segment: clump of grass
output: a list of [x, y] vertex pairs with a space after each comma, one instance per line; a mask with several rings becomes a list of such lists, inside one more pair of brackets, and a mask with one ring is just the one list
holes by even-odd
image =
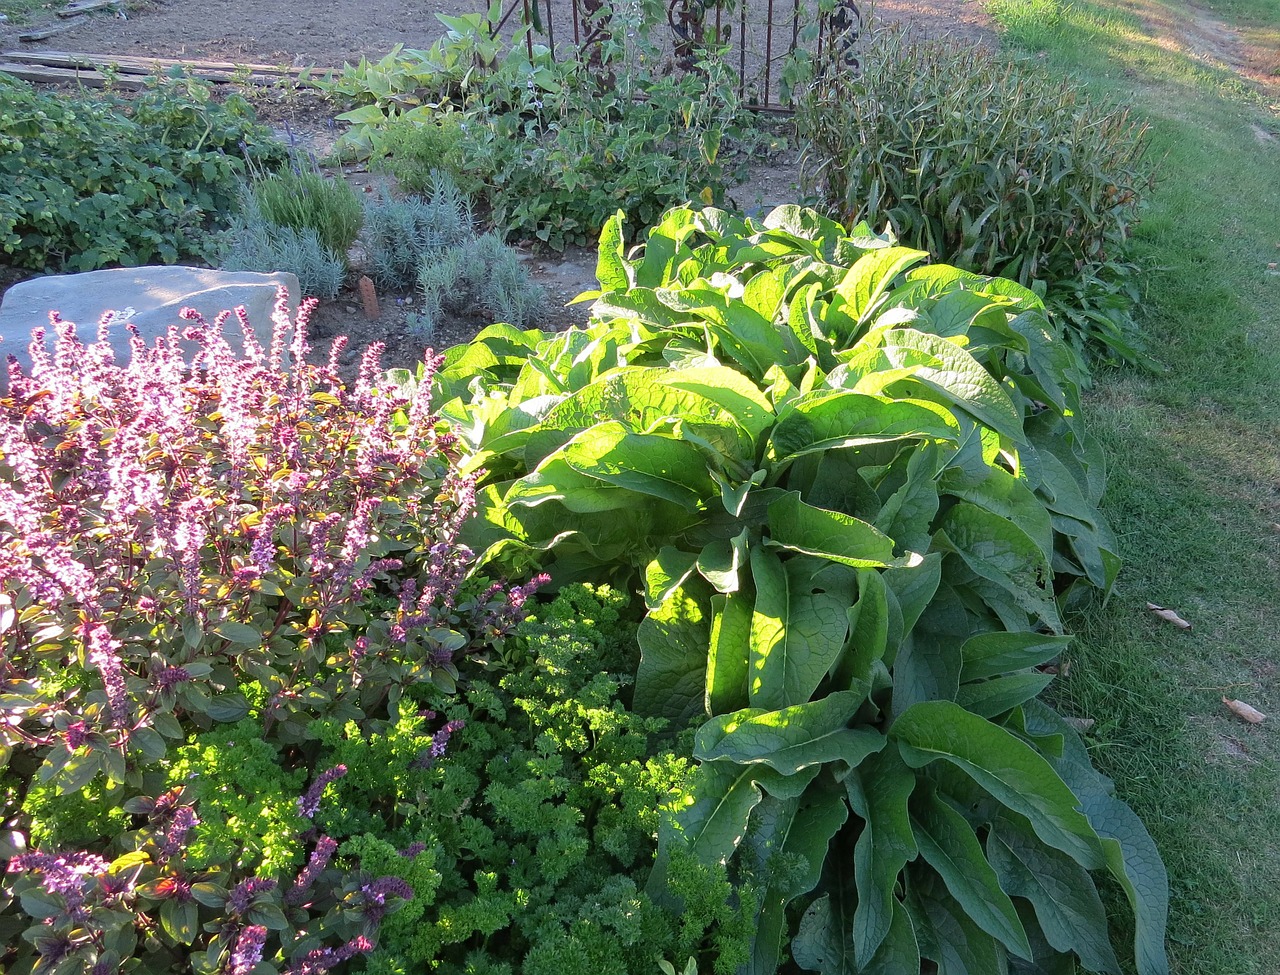
[[424, 122], [412, 117], [400, 117], [389, 123], [378, 143], [384, 155], [372, 159], [373, 167], [391, 174], [405, 193], [430, 193], [440, 172], [446, 172], [456, 181], [461, 177], [463, 165], [462, 151], [463, 115], [458, 112], [446, 112]]
[[363, 222], [364, 212], [360, 200], [349, 186], [341, 180], [327, 177], [318, 171], [301, 165], [295, 155], [292, 167], [275, 174], [256, 176], [251, 183], [252, 196], [263, 218], [273, 226], [299, 231], [314, 230], [324, 248], [344, 258], [359, 233]]
[[891, 224], [902, 243], [928, 251], [935, 259], [981, 273], [1004, 276], [1044, 291], [1049, 310], [1113, 358], [1140, 359], [1131, 312], [1136, 300], [1129, 237], [1152, 177], [1146, 164], [1147, 127], [1125, 111], [1101, 106], [1077, 85], [1007, 61], [980, 48], [920, 38], [897, 28], [876, 32], [864, 55], [859, 78], [837, 73], [814, 84], [797, 101], [796, 124], [805, 143], [806, 179], [826, 209], [849, 223]]

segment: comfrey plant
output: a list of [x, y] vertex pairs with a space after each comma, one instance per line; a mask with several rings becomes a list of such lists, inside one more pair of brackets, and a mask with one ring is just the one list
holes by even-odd
[[[37, 331], [29, 376], [10, 361], [10, 395], [0, 401], [0, 788], [14, 884], [0, 886], [0, 943], [9, 943], [34, 918], [15, 970], [55, 971], [64, 962], [116, 971], [116, 959], [192, 944], [202, 930], [210, 935], [199, 971], [247, 971], [278, 953], [297, 973], [322, 971], [362, 949], [342, 925], [295, 923], [277, 910], [230, 910], [223, 881], [184, 874], [180, 851], [199, 814], [169, 792], [153, 799], [170, 742], [253, 713], [266, 740], [290, 750], [304, 768], [308, 722], [327, 717], [362, 723], [388, 714], [407, 685], [425, 682], [452, 691], [456, 657], [475, 644], [502, 642], [532, 588], [468, 583], [471, 554], [456, 538], [474, 503], [473, 482], [452, 470], [452, 437], [431, 412], [427, 385], [409, 396], [379, 384], [379, 347], [367, 351], [353, 387], [344, 388], [334, 368], [346, 340], [338, 339], [326, 366], [307, 366], [307, 301], [293, 323], [281, 292], [270, 349], [261, 348], [241, 310], [245, 354], [238, 358], [223, 333], [230, 312], [210, 322], [184, 311], [189, 326], [146, 348], [134, 330], [130, 364], [116, 364], [102, 322], [96, 343], [81, 344], [72, 324], [50, 316], [58, 337], [51, 357]], [[70, 800], [81, 794], [151, 822], [139, 832], [100, 836], [96, 852], [29, 852], [24, 800], [50, 790]], [[337, 770], [319, 775], [298, 802], [296, 828], [316, 850], [299, 883], [303, 895], [332, 852], [306, 821]], [[333, 903], [362, 917], [355, 930], [390, 908], [396, 890], [367, 877]], [[200, 927], [196, 904], [248, 918], [245, 924], [211, 920]], [[109, 945], [101, 934], [119, 913], [139, 916]], [[142, 923], [161, 901], [159, 926]]]

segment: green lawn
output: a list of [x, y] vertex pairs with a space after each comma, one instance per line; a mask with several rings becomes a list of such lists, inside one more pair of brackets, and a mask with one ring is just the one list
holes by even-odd
[[0, 0], [0, 13], [6, 16], [10, 22], [17, 24], [24, 24], [46, 12], [62, 8], [66, 4], [61, 0]]
[[[1167, 0], [1058, 4], [1044, 0], [992, 0], [1012, 50], [1032, 55], [1051, 71], [1074, 74], [1098, 95], [1126, 102], [1151, 123], [1161, 180], [1134, 240], [1149, 274], [1141, 321], [1165, 373], [1120, 372], [1100, 375], [1089, 401], [1090, 421], [1110, 452], [1111, 476], [1107, 506], [1127, 559], [1118, 596], [1074, 624], [1081, 633], [1069, 677], [1058, 690], [1065, 709], [1098, 721], [1092, 733], [1094, 756], [1145, 820], [1163, 851], [1171, 876], [1170, 946], [1175, 971], [1189, 975], [1267, 975], [1276, 971], [1280, 948], [1280, 649], [1275, 616], [1280, 607], [1280, 275], [1267, 265], [1280, 260], [1280, 87], [1264, 92], [1222, 65], [1233, 39], [1255, 46], [1252, 66], [1266, 75], [1280, 46], [1280, 8], [1271, 0], [1221, 0], [1211, 12]], [[1221, 697], [1243, 699], [1275, 717], [1256, 727], [1232, 717]], [[1151, 616], [1147, 601], [1173, 608], [1194, 625], [1187, 633]], [[1205, 40], [1225, 43], [1206, 51]]]

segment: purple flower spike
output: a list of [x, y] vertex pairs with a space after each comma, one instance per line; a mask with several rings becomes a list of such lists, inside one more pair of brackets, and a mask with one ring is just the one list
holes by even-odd
[[313, 818], [318, 811], [323, 792], [327, 785], [348, 773], [345, 765], [340, 764], [319, 775], [304, 795], [298, 798], [297, 805], [299, 815], [308, 819]]
[[262, 925], [249, 925], [240, 931], [227, 968], [227, 975], [248, 975], [261, 961], [268, 930]]

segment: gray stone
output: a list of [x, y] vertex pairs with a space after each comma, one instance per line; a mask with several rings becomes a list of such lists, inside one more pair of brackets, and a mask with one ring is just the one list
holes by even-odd
[[[76, 322], [78, 338], [87, 344], [95, 340], [98, 322], [106, 311], [127, 312], [126, 316], [110, 329], [109, 336], [119, 362], [128, 362], [129, 344], [124, 322], [133, 322], [148, 345], [167, 333], [170, 323], [185, 327], [189, 324], [178, 316], [182, 308], [191, 307], [211, 321], [221, 311], [244, 305], [260, 344], [269, 345], [272, 328], [271, 316], [280, 284], [289, 290], [291, 313], [296, 312], [300, 288], [293, 273], [234, 272], [179, 266], [149, 266], [40, 277], [11, 286], [0, 301], [0, 364], [13, 352], [26, 369], [30, 363], [28, 348], [33, 328], [46, 327], [46, 346], [52, 351], [54, 337], [49, 326], [49, 311], [57, 310], [65, 321]], [[234, 318], [224, 331], [234, 349], [241, 350], [241, 330]], [[0, 367], [0, 391], [7, 386], [7, 371]]]

